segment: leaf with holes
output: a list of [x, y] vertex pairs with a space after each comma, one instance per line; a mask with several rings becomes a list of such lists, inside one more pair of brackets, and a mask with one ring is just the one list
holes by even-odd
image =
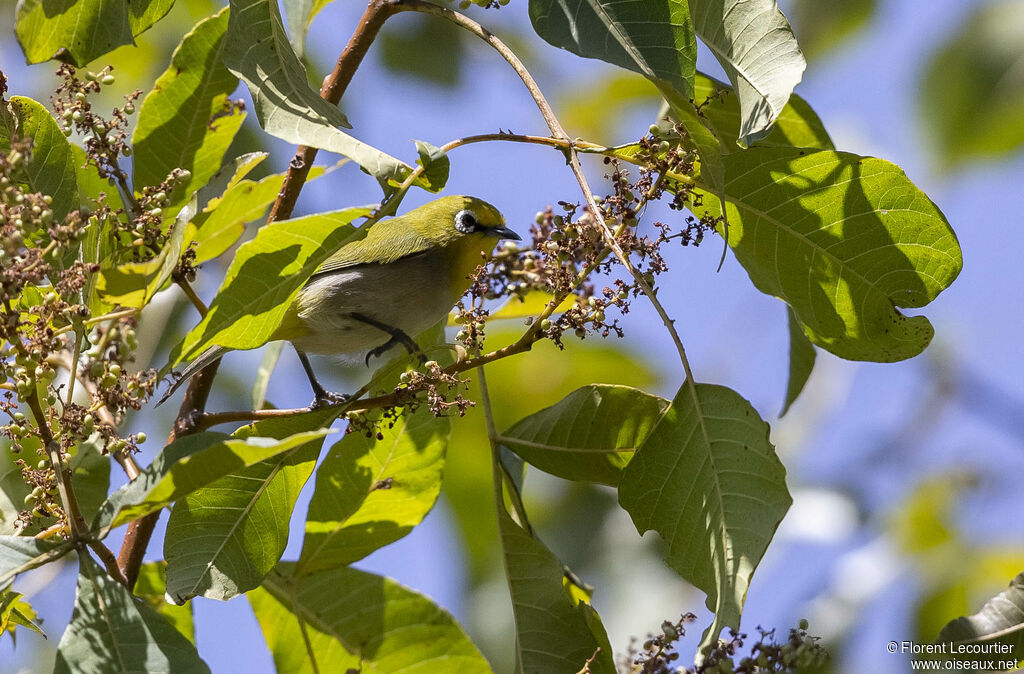
[[[899, 167], [883, 160], [839, 152], [767, 147], [726, 155], [726, 199], [730, 225], [729, 244], [757, 288], [790, 304], [807, 337], [815, 344], [845, 359], [893, 362], [915, 356], [927, 346], [934, 332], [925, 316], [906, 317], [898, 308], [922, 308], [954, 281], [962, 266], [962, 256], [955, 234], [938, 208], [910, 181]], [[722, 212], [716, 197], [706, 192], [704, 201], [712, 215]]]

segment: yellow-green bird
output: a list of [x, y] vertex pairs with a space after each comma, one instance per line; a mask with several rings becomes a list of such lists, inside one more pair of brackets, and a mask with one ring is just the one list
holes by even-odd
[[[365, 238], [344, 245], [319, 268], [300, 291], [271, 340], [289, 340], [295, 347], [315, 393], [314, 406], [340, 398], [320, 386], [305, 354], [366, 354], [366, 361], [400, 344], [413, 353], [417, 349], [413, 337], [443, 319], [470, 285], [470, 278], [476, 267], [486, 261], [499, 239], [520, 240], [520, 236], [506, 226], [501, 213], [488, 202], [468, 196], [448, 196], [432, 201], [404, 215], [379, 222], [370, 227]], [[188, 365], [160, 402], [165, 400], [184, 382], [228, 351], [225, 347], [212, 347]]]

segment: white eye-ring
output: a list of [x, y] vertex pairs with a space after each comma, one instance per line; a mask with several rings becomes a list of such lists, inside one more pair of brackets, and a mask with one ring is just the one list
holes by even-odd
[[475, 213], [467, 208], [458, 212], [454, 218], [454, 225], [457, 230], [464, 234], [468, 234], [477, 230], [477, 219]]

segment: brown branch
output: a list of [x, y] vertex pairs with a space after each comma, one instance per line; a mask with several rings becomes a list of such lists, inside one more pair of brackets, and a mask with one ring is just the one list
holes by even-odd
[[[326, 77], [320, 89], [321, 97], [332, 104], [337, 105], [379, 31], [387, 19], [399, 12], [409, 9], [402, 0], [370, 0], [357, 28], [339, 57], [331, 74]], [[268, 222], [288, 219], [291, 215], [300, 192], [318, 152], [317, 147], [299, 146], [291, 161], [281, 188], [269, 214]]]

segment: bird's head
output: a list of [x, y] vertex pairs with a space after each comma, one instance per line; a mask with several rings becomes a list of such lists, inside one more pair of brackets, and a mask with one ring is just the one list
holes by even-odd
[[494, 206], [478, 198], [466, 196], [447, 196], [435, 200], [416, 209], [403, 217], [412, 222], [418, 234], [436, 245], [444, 246], [454, 244], [473, 246], [481, 250], [490, 251], [498, 240], [503, 239], [521, 240], [520, 236], [506, 226], [503, 216]]

